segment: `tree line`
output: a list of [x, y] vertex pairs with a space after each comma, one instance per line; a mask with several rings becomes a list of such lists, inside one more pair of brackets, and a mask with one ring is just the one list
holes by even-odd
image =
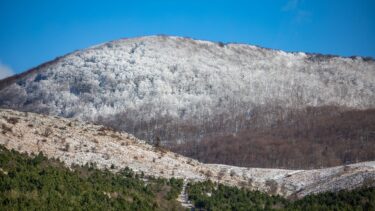
[[330, 192], [307, 196], [298, 200], [288, 200], [279, 196], [271, 196], [258, 191], [251, 191], [214, 183], [210, 181], [204, 182], [190, 183], [187, 188], [189, 198], [197, 209], [203, 210], [222, 211], [231, 210], [235, 211], [244, 210], [286, 210], [290, 211], [299, 210], [323, 210], [327, 211], [348, 210], [375, 210], [375, 188], [371, 187], [365, 187], [349, 191], [345, 190], [337, 192]]

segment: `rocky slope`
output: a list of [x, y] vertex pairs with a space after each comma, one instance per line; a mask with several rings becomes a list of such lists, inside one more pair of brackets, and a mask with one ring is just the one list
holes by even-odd
[[79, 165], [90, 164], [95, 165], [100, 169], [106, 168], [116, 170], [128, 166], [138, 173], [143, 172], [147, 175], [170, 178], [171, 177], [183, 178], [192, 181], [196, 181], [208, 179], [230, 185], [234, 185], [262, 191], [272, 194], [278, 194], [288, 197], [302, 197], [309, 194], [327, 191], [336, 191], [342, 189], [351, 189], [364, 185], [375, 186], [375, 162], [367, 162], [324, 169], [308, 170], [294, 170], [249, 168], [212, 164], [205, 164], [162, 149], [151, 146], [129, 134], [117, 132], [101, 126], [58, 117], [0, 109], [0, 143], [9, 149], [14, 149], [21, 152], [34, 153], [43, 152], [47, 157], [61, 160], [68, 166], [75, 164]]

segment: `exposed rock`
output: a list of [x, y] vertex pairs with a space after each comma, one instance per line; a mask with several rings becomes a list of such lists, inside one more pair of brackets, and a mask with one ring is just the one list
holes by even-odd
[[[375, 162], [367, 162], [344, 166], [323, 169], [309, 170], [296, 170], [249, 168], [212, 164], [204, 164], [192, 159], [164, 150], [151, 146], [129, 134], [117, 132], [101, 126], [58, 117], [0, 109], [0, 143], [9, 149], [14, 149], [18, 151], [36, 154], [40, 152], [50, 158], [56, 158], [62, 161], [69, 167], [73, 164], [84, 165], [88, 163], [95, 163], [98, 168], [102, 169], [106, 168], [115, 171], [122, 168], [129, 167], [138, 173], [142, 172], [146, 175], [169, 178], [173, 177], [185, 179], [189, 181], [200, 181], [208, 179], [224, 184], [244, 187], [274, 194], [279, 194], [286, 197], [302, 197], [309, 194], [327, 191], [336, 191], [342, 189], [351, 189], [364, 185], [375, 186]], [[10, 118], [17, 118], [17, 123], [8, 123]]]

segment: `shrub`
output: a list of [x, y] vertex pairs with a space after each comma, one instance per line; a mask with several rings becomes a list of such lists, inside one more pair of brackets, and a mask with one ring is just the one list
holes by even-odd
[[47, 127], [41, 135], [45, 137], [49, 137], [53, 132], [53, 130], [49, 127]]
[[224, 43], [220, 41], [219, 40], [218, 44], [220, 47], [224, 47], [225, 45], [225, 43]]
[[19, 122], [19, 118], [13, 117], [8, 117], [10, 118], [6, 118], [6, 121], [11, 124], [13, 124], [13, 125], [18, 123]]
[[6, 124], [2, 124], [1, 126], [2, 130], [2, 133], [5, 134], [9, 132], [12, 132], [12, 128], [7, 126]]

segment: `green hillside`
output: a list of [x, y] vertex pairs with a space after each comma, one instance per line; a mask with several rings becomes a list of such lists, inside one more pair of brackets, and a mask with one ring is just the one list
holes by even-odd
[[1, 146], [0, 151], [0, 210], [78, 210], [158, 210], [180, 210], [179, 204], [175, 200], [181, 190], [182, 184], [182, 180], [170, 179], [172, 180], [150, 178], [145, 182], [130, 170], [125, 169], [116, 174], [112, 173], [108, 170], [104, 171], [97, 170], [94, 165], [80, 167], [76, 166], [72, 167], [74, 171], [67, 169], [62, 163], [55, 160], [49, 160], [41, 154], [32, 158], [24, 154], [8, 150]]
[[[0, 145], [0, 210], [115, 210], [184, 210], [176, 200], [182, 188], [182, 180], [174, 179], [159, 179], [146, 177], [137, 174], [126, 168], [117, 173], [113, 173], [108, 170], [102, 171], [97, 169], [94, 164], [83, 166], [72, 166], [72, 171], [67, 168], [60, 161], [48, 159], [41, 154], [31, 157], [25, 154], [21, 154], [15, 151], [9, 151]], [[278, 196], [270, 196], [264, 193], [216, 184], [210, 181], [188, 184], [187, 191], [189, 198], [198, 209], [207, 210], [310, 210], [375, 210], [375, 188], [364, 188], [351, 191], [343, 191], [336, 193], [326, 193], [309, 196], [299, 200], [291, 201]]]
[[218, 185], [208, 181], [197, 183], [189, 184], [187, 191], [190, 199], [197, 208], [201, 208], [205, 210], [215, 210], [219, 211], [226, 210], [234, 210], [238, 211], [243, 210], [314, 210], [333, 210], [337, 211], [350, 210], [375, 210], [375, 188], [365, 188], [349, 191], [343, 191], [336, 193], [323, 193], [321, 194], [308, 196], [302, 199], [294, 201], [290, 201], [278, 196], [272, 196], [256, 191], [248, 191], [248, 190], [225, 186], [220, 184]]

